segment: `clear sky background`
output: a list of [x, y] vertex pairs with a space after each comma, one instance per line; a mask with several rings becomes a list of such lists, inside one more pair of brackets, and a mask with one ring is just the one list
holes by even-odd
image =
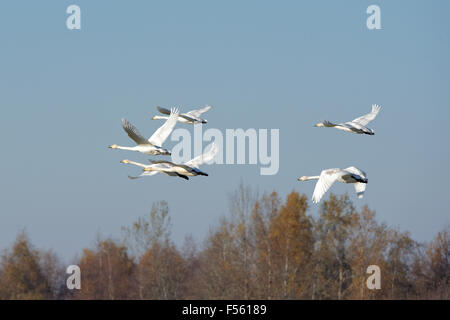
[[[312, 196], [314, 182], [297, 183], [298, 176], [319, 174], [322, 169], [354, 165], [368, 172], [369, 184], [364, 199], [357, 199], [351, 186], [336, 183], [331, 190], [339, 194], [348, 192], [358, 209], [365, 204], [376, 210], [379, 221], [412, 233], [415, 240], [428, 241], [450, 221], [449, 189], [450, 49], [450, 1], [431, 1], [187, 1], [27, 1], [9, 0], [0, 3], [0, 144], [0, 249], [8, 247], [23, 227], [38, 248], [52, 249], [67, 260], [94, 242], [96, 232], [120, 238], [120, 227], [129, 225], [139, 217], [148, 213], [154, 201], [165, 200], [169, 203], [173, 225], [172, 237], [178, 245], [188, 233], [200, 242], [228, 209], [227, 194], [235, 190], [241, 180], [260, 192], [277, 190], [283, 198], [292, 190]], [[150, 157], [137, 153], [107, 149], [108, 144], [133, 145], [122, 129], [120, 119], [125, 117], [138, 127], [145, 136], [150, 135], [163, 122], [151, 120], [156, 105], [181, 107], [183, 111], [207, 104], [214, 106], [204, 117], [209, 121], [205, 128], [280, 128], [280, 170], [276, 176], [259, 176], [259, 165], [216, 165], [202, 167], [210, 177], [195, 177], [188, 181], [161, 175], [134, 181], [128, 179], [127, 174], [137, 174], [139, 169], [118, 163], [125, 158], [143, 162]], [[384, 109], [370, 125], [376, 136], [356, 135], [332, 129], [314, 128], [314, 124], [325, 119], [335, 122], [349, 121], [368, 112], [374, 102]], [[82, 13], [82, 29], [74, 32], [66, 28], [66, 8], [72, 4], [80, 5]], [[371, 3], [381, 6], [382, 30], [368, 31], [366, 9]], [[166, 141], [165, 147], [172, 148], [176, 142]], [[319, 207], [314, 204], [311, 213], [315, 216]], [[193, 131], [193, 126], [176, 125]]]

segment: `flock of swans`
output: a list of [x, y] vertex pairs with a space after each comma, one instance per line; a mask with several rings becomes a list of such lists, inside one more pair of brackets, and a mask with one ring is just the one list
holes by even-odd
[[[195, 124], [199, 123], [206, 124], [207, 120], [200, 118], [201, 115], [207, 111], [210, 110], [211, 106], [206, 105], [203, 109], [193, 110], [183, 114], [179, 114], [178, 121], [182, 123], [191, 124]], [[167, 108], [157, 107], [158, 111], [163, 114], [169, 115], [170, 116], [171, 112]], [[159, 116], [157, 115], [152, 118], [154, 120], [164, 119], [168, 119], [169, 117], [167, 116]]]
[[[330, 169], [326, 169], [321, 172], [320, 176], [304, 176], [299, 178], [298, 181], [318, 180], [315, 187], [312, 198], [313, 203], [318, 203], [326, 192], [328, 191], [335, 181], [354, 184], [354, 187], [357, 194], [358, 198], [362, 198], [368, 182], [367, 176], [365, 172], [353, 166], [344, 169], [334, 168]], [[357, 118], [351, 121], [339, 124], [334, 124], [328, 121], [324, 121], [315, 125], [317, 127], [332, 127], [349, 132], [357, 134], [363, 134], [374, 135], [374, 131], [366, 126], [370, 121], [374, 120], [381, 109], [381, 107], [377, 105], [372, 105], [372, 109], [370, 113]]]
[[[160, 112], [167, 116], [155, 116], [151, 119], [156, 120], [162, 119], [166, 120], [162, 126], [157, 129], [151, 137], [147, 139], [129, 122], [125, 119], [122, 119], [122, 126], [124, 130], [128, 135], [137, 145], [132, 147], [119, 146], [115, 144], [108, 146], [112, 149], [135, 151], [148, 155], [171, 155], [170, 151], [162, 147], [162, 145], [172, 132], [177, 121], [188, 124], [207, 123], [205, 119], [199, 117], [212, 107], [206, 105], [204, 108], [190, 111], [180, 115], [178, 108], [173, 108], [169, 111], [168, 109], [157, 107]], [[126, 159], [121, 161], [121, 163], [135, 165], [143, 168], [143, 172], [138, 176], [129, 176], [130, 180], [146, 176], [150, 176], [162, 172], [170, 176], [177, 176], [184, 179], [189, 180], [189, 176], [198, 176], [196, 175], [208, 176], [208, 174], [200, 170], [199, 166], [214, 159], [218, 150], [216, 145], [212, 143], [209, 151], [190, 160], [181, 164], [174, 163], [170, 161], [160, 161], [150, 160], [150, 164], [148, 165]]]
[[[155, 115], [152, 120], [166, 120], [164, 124], [154, 132], [154, 133], [148, 140], [130, 123], [126, 119], [122, 119], [122, 126], [124, 130], [128, 135], [137, 145], [132, 147], [119, 146], [115, 144], [109, 146], [109, 148], [141, 152], [147, 155], [171, 155], [170, 151], [162, 147], [163, 144], [173, 130], [177, 122], [188, 124], [204, 124], [208, 121], [201, 118], [202, 114], [211, 109], [210, 105], [203, 108], [194, 110], [181, 114], [177, 108], [173, 108], [170, 110], [161, 107], [157, 107], [158, 111], [166, 116]], [[150, 160], [150, 164], [144, 164], [126, 159], [121, 161], [121, 163], [134, 165], [143, 168], [143, 172], [138, 176], [129, 176], [130, 179], [136, 179], [142, 177], [154, 175], [161, 172], [171, 176], [179, 177], [188, 180], [190, 176], [209, 176], [198, 168], [203, 164], [213, 160], [218, 150], [217, 146], [213, 142], [208, 151], [184, 163], [176, 163], [169, 161], [162, 161]], [[322, 170], [319, 176], [301, 176], [298, 181], [318, 180], [315, 186], [312, 198], [313, 203], [318, 203], [324, 195], [336, 181], [353, 184], [358, 198], [362, 198], [364, 194], [368, 180], [365, 172], [353, 166], [343, 169], [335, 168]], [[315, 125], [315, 127], [331, 127], [353, 133], [360, 134], [374, 135], [374, 131], [366, 126], [370, 121], [374, 120], [381, 109], [379, 105], [372, 105], [371, 112], [348, 122], [337, 124], [328, 121], [324, 121]]]

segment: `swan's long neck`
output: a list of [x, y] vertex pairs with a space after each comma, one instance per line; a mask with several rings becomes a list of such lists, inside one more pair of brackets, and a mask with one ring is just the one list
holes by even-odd
[[131, 151], [135, 151], [135, 147], [131, 147], [119, 146], [115, 146], [114, 150], [115, 149], [126, 150]]
[[301, 180], [301, 181], [316, 180], [320, 178], [320, 176], [304, 176], [300, 178]]
[[157, 115], [153, 116], [152, 120], [162, 120], [170, 118], [167, 116], [162, 116]]
[[123, 161], [121, 162], [123, 163], [130, 164], [145, 168], [149, 166], [138, 162], [127, 160], [125, 161], [127, 162]]
[[333, 127], [337, 126], [337, 125], [326, 120], [324, 121], [319, 123], [314, 126], [316, 127]]

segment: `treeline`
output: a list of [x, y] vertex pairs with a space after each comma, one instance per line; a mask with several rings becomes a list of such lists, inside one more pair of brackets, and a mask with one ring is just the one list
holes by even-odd
[[[12, 247], [4, 251], [0, 260], [0, 299], [450, 299], [450, 231], [448, 227], [439, 232], [429, 244], [422, 244], [411, 239], [410, 235], [376, 221], [374, 212], [366, 206], [359, 213], [353, 206], [348, 197], [331, 195], [327, 201], [323, 201], [318, 216], [314, 218], [309, 214], [307, 197], [292, 191], [283, 202], [276, 192], [258, 196], [242, 185], [230, 197], [229, 215], [223, 217], [218, 225], [211, 229], [203, 243], [197, 245], [191, 237], [187, 237], [180, 249], [170, 239], [171, 222], [167, 203], [163, 201], [154, 204], [149, 215], [124, 228], [122, 239], [98, 238], [93, 248], [85, 248], [75, 262], [81, 268], [81, 290], [68, 290], [66, 286], [67, 273], [60, 259], [51, 252], [36, 250], [24, 232], [20, 233]], [[381, 271], [381, 290], [369, 290], [366, 285], [368, 265], [378, 265]]]

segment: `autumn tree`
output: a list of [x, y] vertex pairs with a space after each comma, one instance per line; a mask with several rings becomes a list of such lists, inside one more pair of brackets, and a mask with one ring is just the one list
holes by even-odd
[[40, 261], [41, 270], [49, 285], [50, 292], [50, 296], [54, 299], [65, 299], [68, 295], [68, 290], [66, 284], [67, 275], [66, 272], [66, 267], [59, 258], [55, 252], [48, 250], [50, 251], [39, 251]]
[[200, 272], [201, 268], [201, 264], [199, 254], [198, 246], [192, 235], [186, 235], [180, 252], [184, 260], [184, 279], [182, 285], [181, 292], [181, 296], [185, 299], [201, 299], [201, 292], [201, 274]]
[[348, 256], [350, 241], [350, 236], [353, 231], [355, 220], [355, 210], [347, 195], [338, 197], [331, 193], [329, 199], [322, 202], [319, 219], [315, 222], [315, 232], [316, 240], [315, 244], [314, 261], [315, 268], [314, 272], [312, 298], [315, 299], [342, 299], [346, 298], [349, 292], [347, 291], [350, 285], [352, 277], [352, 270]]
[[368, 266], [373, 265], [377, 265], [383, 272], [386, 268], [385, 254], [388, 246], [389, 234], [388, 227], [384, 224], [378, 224], [375, 218], [375, 212], [369, 209], [367, 205], [362, 208], [361, 212], [353, 215], [354, 222], [350, 239], [349, 252], [348, 256], [350, 265], [352, 270], [352, 274], [351, 283], [349, 289], [349, 298], [358, 299], [368, 299], [381, 298], [383, 295], [384, 286], [379, 290], [368, 290], [366, 282], [368, 276], [367, 271]]
[[383, 282], [386, 290], [384, 290], [385, 298], [392, 299], [407, 299], [412, 292], [412, 288], [414, 285], [412, 277], [412, 267], [418, 244], [410, 236], [408, 232], [401, 232], [395, 229], [389, 229], [388, 244], [386, 255], [386, 263], [383, 272]]
[[242, 285], [236, 281], [236, 275], [239, 271], [234, 260], [235, 255], [235, 245], [233, 233], [235, 228], [234, 224], [223, 217], [220, 221], [219, 226], [211, 230], [204, 243], [203, 248], [199, 256], [200, 262], [200, 279], [201, 283], [200, 292], [200, 298], [211, 299], [240, 299], [243, 297], [238, 294], [242, 291], [238, 288]]
[[133, 276], [135, 267], [133, 260], [130, 257], [125, 246], [111, 239], [98, 240], [94, 249], [84, 249], [80, 260], [78, 264], [82, 273], [82, 282], [81, 289], [75, 294], [75, 298], [84, 299], [107, 299], [111, 300], [118, 299], [132, 299], [136, 298], [135, 291], [135, 281]]
[[437, 234], [433, 240], [427, 245], [421, 246], [422, 250], [415, 260], [413, 265], [414, 287], [417, 298], [438, 299], [450, 299], [450, 228], [448, 227]]
[[137, 265], [136, 272], [136, 278], [138, 290], [138, 297], [141, 299], [175, 299], [180, 298], [183, 291], [183, 285], [187, 270], [184, 259], [176, 247], [170, 240], [171, 224], [168, 205], [164, 200], [153, 204], [149, 216], [140, 218], [131, 227], [123, 228], [125, 235], [125, 242], [133, 253], [133, 258]]
[[231, 217], [231, 225], [235, 226], [231, 231], [234, 242], [231, 253], [234, 264], [233, 275], [236, 286], [236, 295], [244, 299], [248, 299], [254, 296], [254, 290], [253, 267], [255, 258], [254, 253], [255, 242], [250, 232], [251, 224], [251, 213], [257, 197], [253, 192], [250, 187], [241, 183], [236, 191], [229, 196], [230, 211]]
[[180, 299], [186, 271], [185, 266], [184, 259], [173, 244], [164, 244], [156, 243], [148, 250], [140, 260], [139, 267], [142, 271], [143, 276], [140, 280], [143, 289], [142, 296], [145, 299]]
[[203, 249], [199, 256], [201, 265], [200, 269], [201, 275], [201, 297], [220, 299], [248, 299], [253, 298], [255, 293], [254, 286], [254, 240], [250, 231], [252, 209], [255, 203], [256, 197], [251, 188], [241, 183], [236, 191], [229, 195], [229, 215], [221, 218], [219, 226], [211, 229], [203, 245]]
[[311, 259], [313, 251], [313, 244], [312, 223], [310, 218], [306, 214], [308, 206], [307, 199], [305, 195], [300, 196], [297, 192], [293, 191], [287, 197], [285, 204], [282, 205], [278, 213], [272, 220], [269, 232], [269, 236], [271, 245], [271, 250], [273, 257], [274, 270], [279, 270], [275, 275], [274, 281], [275, 285], [272, 290], [274, 297], [284, 299], [294, 299], [310, 297], [309, 279], [311, 274]]
[[167, 201], [158, 201], [153, 204], [148, 216], [140, 217], [133, 223], [131, 227], [122, 227], [122, 231], [124, 235], [124, 244], [127, 246], [134, 257], [138, 258], [143, 256], [147, 250], [157, 243], [168, 242], [170, 237], [171, 227], [171, 220], [169, 214], [169, 209]]
[[11, 250], [4, 253], [1, 258], [0, 265], [0, 299], [53, 299], [52, 285], [50, 279], [46, 277], [46, 273], [41, 264], [41, 257], [39, 252], [31, 244], [23, 230], [16, 239]]
[[427, 253], [429, 262], [430, 282], [430, 287], [436, 294], [434, 298], [441, 299], [450, 299], [450, 228], [448, 228], [438, 233], [438, 234], [430, 244]]
[[252, 211], [251, 222], [251, 230], [255, 245], [255, 249], [254, 247], [256, 258], [255, 279], [256, 283], [255, 288], [255, 297], [259, 299], [270, 299], [274, 298], [273, 289], [276, 284], [273, 277], [278, 273], [274, 261], [275, 254], [274, 251], [276, 249], [274, 244], [275, 238], [270, 237], [270, 231], [273, 220], [278, 214], [281, 200], [276, 192], [273, 192], [269, 195], [264, 194], [261, 199], [256, 202]]

